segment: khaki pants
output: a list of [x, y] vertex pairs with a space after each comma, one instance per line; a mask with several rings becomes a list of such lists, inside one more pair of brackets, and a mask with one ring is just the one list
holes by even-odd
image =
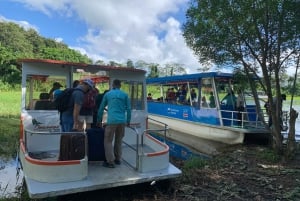
[[[106, 159], [108, 163], [113, 163], [115, 159], [120, 161], [122, 156], [122, 140], [124, 136], [125, 128], [125, 124], [114, 124], [112, 125], [106, 125], [105, 129], [104, 142], [105, 153]], [[114, 147], [112, 144], [114, 138]]]

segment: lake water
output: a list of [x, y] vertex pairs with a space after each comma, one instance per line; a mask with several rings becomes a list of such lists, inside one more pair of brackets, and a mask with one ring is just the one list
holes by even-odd
[[[19, 194], [16, 189], [20, 186], [22, 186], [23, 178], [23, 176], [22, 171], [18, 172], [18, 164], [15, 158], [8, 161], [4, 161], [0, 159], [0, 198], [14, 197], [18, 195]], [[300, 119], [299, 117], [296, 121], [296, 140], [300, 141]], [[297, 106], [294, 106], [294, 109], [299, 112], [300, 110], [300, 103], [298, 104], [297, 102]], [[285, 103], [283, 110], [289, 110], [289, 103]]]
[[20, 194], [17, 191], [18, 187], [23, 185], [22, 184], [23, 180], [23, 176], [22, 171], [18, 171], [18, 166], [16, 158], [9, 161], [5, 161], [5, 162], [0, 159], [0, 198], [3, 198], [14, 197]]

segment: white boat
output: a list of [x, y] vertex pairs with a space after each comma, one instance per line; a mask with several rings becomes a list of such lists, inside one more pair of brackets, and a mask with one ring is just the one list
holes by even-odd
[[[263, 107], [256, 107], [253, 97], [248, 95], [241, 90], [240, 97], [243, 103], [243, 110], [237, 110], [236, 103], [239, 89], [249, 89], [238, 84], [232, 73], [210, 72], [202, 73], [152, 78], [146, 79], [147, 87], [147, 93], [153, 94], [152, 100], [147, 102], [149, 117], [158, 121], [166, 123], [169, 127], [166, 137], [181, 143], [198, 151], [210, 155], [218, 153], [218, 149], [225, 146], [244, 143], [246, 138], [260, 138], [260, 140], [267, 140], [270, 135], [270, 131], [266, 122], [267, 118]], [[157, 128], [161, 128], [161, 125], [155, 125], [155, 123], [150, 123]], [[229, 95], [235, 92], [234, 96]]]
[[[146, 108], [146, 95], [145, 71], [131, 68], [91, 65], [52, 60], [28, 59], [22, 59], [20, 62], [22, 66], [22, 85], [20, 139], [19, 157], [24, 176], [28, 192], [30, 198], [43, 198], [75, 193], [115, 187], [140, 183], [156, 181], [175, 178], [181, 175], [181, 171], [169, 162], [169, 147], [164, 143], [148, 135], [148, 116]], [[121, 165], [116, 165], [116, 168], [107, 168], [102, 166], [102, 161], [89, 161], [89, 157], [87, 151], [88, 146], [87, 139], [83, 145], [86, 151], [83, 158], [76, 160], [59, 160], [60, 144], [61, 135], [70, 133], [62, 133], [59, 122], [59, 113], [51, 105], [51, 100], [40, 100], [39, 95], [47, 92], [54, 82], [59, 82], [67, 87], [71, 87], [73, 80], [83, 78], [89, 77], [99, 80], [104, 80], [108, 81], [107, 86], [111, 84], [114, 79], [118, 79], [122, 81], [122, 89], [128, 93], [131, 100], [132, 112], [132, 116], [131, 127], [127, 127], [123, 141], [123, 156]], [[39, 109], [35, 108], [38, 102], [47, 103], [48, 108]], [[73, 134], [84, 135], [86, 139], [86, 133], [82, 132], [73, 133]], [[105, 76], [105, 80], [100, 78]]]

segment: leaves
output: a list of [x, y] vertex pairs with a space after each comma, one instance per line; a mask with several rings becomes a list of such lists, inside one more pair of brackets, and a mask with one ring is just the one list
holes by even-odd
[[1, 81], [7, 83], [11, 85], [15, 85], [20, 83], [21, 79], [21, 72], [18, 67], [17, 60], [23, 58], [36, 58], [51, 59], [68, 61], [72, 62], [87, 63], [92, 63], [91, 59], [77, 51], [69, 48], [65, 44], [57, 42], [52, 39], [48, 39], [41, 36], [33, 29], [26, 30], [14, 23], [0, 22], [0, 71]]

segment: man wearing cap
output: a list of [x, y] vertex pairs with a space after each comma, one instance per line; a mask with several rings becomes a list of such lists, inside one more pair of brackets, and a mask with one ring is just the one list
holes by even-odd
[[70, 132], [73, 130], [79, 130], [79, 124], [80, 126], [79, 118], [79, 114], [81, 107], [83, 103], [85, 93], [86, 93], [93, 88], [94, 84], [92, 80], [88, 79], [82, 81], [82, 83], [77, 86], [74, 90], [72, 94], [68, 109], [61, 114], [61, 119], [62, 131], [66, 132]]
[[54, 91], [58, 90], [62, 87], [64, 87], [58, 82], [54, 82], [53, 85], [54, 86], [50, 89], [49, 93], [51, 101], [54, 97]]

